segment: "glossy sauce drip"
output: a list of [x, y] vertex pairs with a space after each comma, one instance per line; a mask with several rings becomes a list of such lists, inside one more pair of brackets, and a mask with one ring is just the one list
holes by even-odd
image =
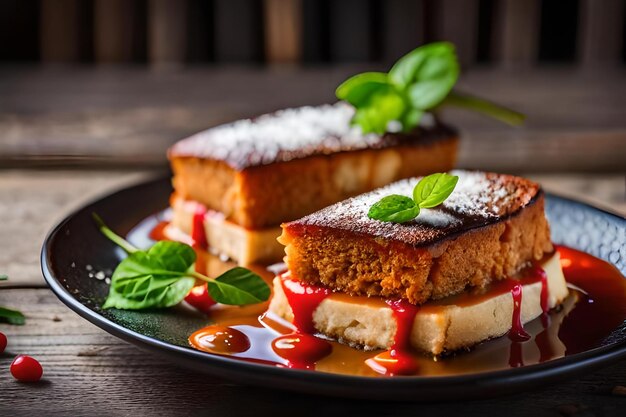
[[543, 363], [551, 358], [555, 355], [555, 350], [552, 345], [550, 333], [550, 326], [551, 320], [549, 298], [550, 296], [548, 284], [548, 277], [545, 271], [537, 264], [533, 264], [531, 268], [531, 273], [540, 277], [541, 283], [540, 301], [542, 310], [541, 321], [544, 330], [542, 332], [535, 336], [535, 343], [540, 353], [539, 363]]
[[561, 256], [561, 263], [567, 282], [583, 290], [576, 306], [562, 323], [558, 332], [558, 337], [565, 347], [565, 356], [586, 351], [591, 347], [597, 346], [614, 331], [621, 326], [623, 332], [625, 327], [624, 322], [626, 318], [626, 280], [614, 266], [586, 253], [562, 246], [557, 246]]
[[290, 273], [281, 274], [281, 284], [287, 300], [293, 311], [293, 324], [299, 332], [311, 334], [316, 332], [313, 321], [313, 314], [322, 301], [331, 294], [331, 291], [325, 288], [309, 285], [302, 282], [290, 279]]
[[529, 340], [531, 337], [524, 329], [521, 319], [521, 312], [523, 289], [522, 285], [519, 283], [514, 283], [511, 288], [511, 292], [513, 303], [512, 323], [511, 328], [508, 334], [509, 338], [514, 342], [521, 342]]
[[317, 337], [308, 334], [300, 333], [292, 333], [275, 338], [272, 342], [272, 348], [279, 356], [287, 360], [287, 367], [292, 368], [312, 370], [315, 369], [315, 363], [328, 355], [332, 352], [332, 347], [330, 343]]
[[539, 276], [541, 280], [541, 289], [540, 300], [542, 311], [541, 319], [543, 327], [546, 328], [549, 326], [550, 317], [549, 314], [550, 309], [549, 300], [550, 295], [549, 291], [548, 282], [548, 278], [546, 272], [542, 268], [537, 265], [533, 265], [533, 272]]
[[191, 238], [193, 242], [193, 246], [203, 249], [207, 249], [207, 241], [205, 229], [204, 225], [204, 221], [207, 210], [203, 205], [198, 204], [195, 209], [193, 214], [192, 223]]
[[391, 307], [396, 323], [396, 330], [393, 344], [390, 349], [377, 355], [372, 358], [365, 361], [367, 365], [375, 371], [381, 374], [390, 376], [397, 375], [408, 375], [415, 374], [419, 368], [415, 355], [411, 353], [410, 342], [411, 335], [416, 315], [418, 311], [418, 307], [402, 300], [387, 300], [386, 303]]
[[[626, 280], [614, 266], [588, 254], [558, 245], [564, 274], [570, 286], [570, 294], [558, 308], [548, 312], [548, 322], [537, 319], [525, 324], [524, 329], [532, 338], [527, 342], [513, 342], [507, 336], [480, 343], [470, 351], [442, 357], [435, 361], [408, 350], [404, 351], [414, 360], [419, 360], [418, 375], [427, 376], [461, 375], [471, 373], [492, 371], [535, 364], [560, 358], [602, 346], [624, 327], [626, 316]], [[191, 335], [189, 339], [190, 344], [197, 349], [222, 355], [226, 354], [237, 359], [276, 366], [290, 367], [289, 353], [273, 350], [278, 338], [291, 336], [295, 329], [291, 324], [280, 320], [271, 320], [262, 314], [268, 308], [266, 303], [241, 308], [216, 305], [210, 311], [210, 326]], [[354, 375], [371, 376], [381, 375], [365, 363], [378, 355], [381, 363], [391, 353], [358, 350], [336, 342], [316, 339], [329, 344], [333, 351], [320, 359], [316, 352], [329, 349], [314, 347], [307, 352], [315, 359], [315, 371]], [[245, 335], [251, 346], [243, 352], [217, 353], [215, 348], [207, 348], [206, 329], [215, 325], [224, 326], [236, 330]], [[512, 290], [512, 280], [504, 280], [493, 284], [488, 288], [421, 306], [419, 312], [426, 313], [442, 304], [469, 305], [495, 295], [504, 294]], [[306, 290], [309, 296], [298, 295], [297, 287], [291, 298], [308, 299], [294, 313], [301, 317], [309, 317], [298, 324], [302, 327], [306, 323], [312, 324], [312, 313], [329, 293], [312, 287]], [[148, 236], [159, 239], [159, 235], [165, 226], [157, 221], [143, 224], [128, 235], [131, 242], [145, 241]], [[519, 284], [542, 282], [541, 307], [545, 312], [550, 297], [542, 274], [530, 268], [519, 277]], [[256, 271], [270, 282], [274, 274], [263, 272], [265, 267], [254, 267]], [[384, 300], [367, 298], [362, 301], [377, 306], [384, 306]], [[217, 259], [207, 254], [207, 259], [219, 263]], [[331, 297], [348, 297], [340, 294], [332, 294]], [[288, 300], [293, 305], [299, 303]]]
[[213, 325], [194, 333], [191, 337], [208, 352], [225, 355], [244, 352], [250, 349], [251, 343], [248, 337], [242, 331], [230, 327], [219, 325]]
[[314, 312], [320, 304], [331, 292], [325, 288], [308, 285], [302, 282], [290, 279], [290, 272], [280, 274], [280, 280], [284, 293], [293, 312], [293, 324], [297, 331], [280, 337], [272, 342], [272, 348], [278, 355], [287, 360], [287, 366], [291, 368], [306, 369], [310, 370], [315, 369], [315, 362], [329, 355], [332, 351], [332, 346], [326, 341], [311, 335], [316, 332], [313, 320]]
[[[522, 342], [529, 341], [531, 337], [524, 328], [521, 319], [521, 311], [523, 288], [520, 283], [514, 283], [511, 289], [511, 293], [513, 301], [512, 326], [508, 336], [511, 341], [509, 357], [509, 366], [513, 368], [524, 366]], [[534, 264], [524, 272], [525, 279], [533, 281], [539, 280], [541, 284], [540, 302], [542, 310], [541, 320], [545, 329], [549, 319], [549, 298], [547, 274], [540, 266]], [[544, 335], [545, 331], [537, 336], [536, 343], [540, 351], [540, 356], [543, 357], [550, 349], [549, 343], [546, 343], [544, 339], [540, 339], [540, 336]]]

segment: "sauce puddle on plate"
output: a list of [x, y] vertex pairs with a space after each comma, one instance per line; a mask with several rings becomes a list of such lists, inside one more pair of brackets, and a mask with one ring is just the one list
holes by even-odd
[[[270, 365], [343, 374], [367, 376], [396, 375], [447, 376], [507, 369], [540, 363], [589, 350], [598, 346], [626, 320], [626, 280], [614, 266], [590, 255], [564, 246], [557, 246], [561, 259], [561, 265], [571, 293], [558, 308], [548, 311], [547, 305], [549, 297], [545, 272], [535, 265], [528, 268], [521, 282], [541, 282], [541, 306], [544, 313], [536, 319], [522, 326], [519, 318], [521, 301], [520, 281], [504, 280], [494, 284], [485, 296], [510, 292], [515, 307], [511, 318], [512, 327], [508, 335], [480, 343], [472, 349], [437, 358], [432, 358], [410, 350], [408, 346], [408, 337], [416, 312], [421, 308], [397, 301], [388, 301], [398, 325], [393, 347], [387, 351], [379, 350], [366, 351], [350, 347], [325, 338], [312, 336], [312, 314], [318, 304], [333, 293], [323, 288], [290, 285], [282, 281], [287, 298], [294, 305], [295, 325], [266, 312], [269, 302], [243, 307], [202, 304], [201, 288], [194, 302], [208, 307], [202, 308], [211, 324], [193, 333], [188, 339], [192, 347], [207, 352]], [[210, 275], [217, 275], [235, 265], [223, 262], [197, 247], [199, 268]], [[250, 266], [270, 284], [275, 275], [262, 266]], [[149, 235], [155, 240], [164, 239], [162, 223]], [[134, 233], [146, 234], [146, 230], [135, 229]], [[464, 303], [461, 296], [457, 302]]]

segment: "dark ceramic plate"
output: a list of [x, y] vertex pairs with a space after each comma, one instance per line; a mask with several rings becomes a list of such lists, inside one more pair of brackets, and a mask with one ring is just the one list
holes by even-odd
[[[626, 326], [620, 326], [595, 349], [539, 364], [497, 371], [456, 376], [379, 378], [349, 376], [281, 368], [211, 355], [188, 347], [187, 338], [190, 333], [206, 324], [206, 318], [183, 309], [138, 312], [110, 310], [103, 311], [98, 308], [109, 290], [105, 281], [88, 277], [96, 271], [111, 272], [124, 254], [96, 230], [91, 217], [91, 212], [98, 212], [117, 232], [126, 233], [145, 219], [167, 207], [171, 190], [169, 179], [159, 179], [122, 190], [94, 202], [71, 214], [51, 231], [44, 242], [41, 258], [43, 274], [50, 287], [62, 301], [81, 316], [115, 336], [161, 355], [178, 364], [240, 382], [297, 391], [347, 397], [374, 398], [394, 400], [426, 400], [487, 397], [537, 387], [597, 369], [626, 356]], [[624, 274], [626, 270], [626, 219], [576, 201], [549, 195], [546, 208], [555, 242], [579, 249], [611, 262]]]

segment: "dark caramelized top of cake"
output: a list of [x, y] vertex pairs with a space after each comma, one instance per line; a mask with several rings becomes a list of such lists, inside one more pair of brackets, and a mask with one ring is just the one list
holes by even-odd
[[350, 122], [355, 110], [349, 105], [342, 103], [312, 107], [304, 107], [282, 110], [252, 119], [241, 120], [206, 130], [176, 143], [169, 151], [169, 157], [192, 157], [224, 161], [234, 169], [240, 170], [250, 167], [294, 160], [315, 155], [323, 155], [370, 148], [375, 149], [448, 138], [457, 134], [453, 129], [440, 123], [430, 114], [425, 115], [420, 126], [409, 134], [395, 133], [388, 133], [384, 135], [362, 134], [359, 128], [350, 126]]
[[524, 178], [502, 174], [456, 170], [450, 173], [459, 176], [459, 181], [454, 191], [444, 203], [432, 209], [422, 209], [418, 217], [413, 220], [402, 224], [386, 222], [370, 219], [367, 214], [371, 206], [383, 197], [392, 194], [412, 196], [412, 191], [419, 178], [406, 179], [362, 195], [338, 203], [283, 226], [291, 231], [305, 230], [309, 226], [332, 229], [352, 234], [397, 241], [415, 246], [424, 246], [465, 231], [501, 221], [515, 214], [533, 202], [541, 192], [539, 185]]

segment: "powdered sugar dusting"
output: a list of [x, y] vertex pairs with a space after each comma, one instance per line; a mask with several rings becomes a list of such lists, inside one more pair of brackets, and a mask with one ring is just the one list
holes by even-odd
[[418, 224], [439, 228], [443, 228], [448, 227], [459, 222], [459, 220], [453, 216], [449, 214], [439, 210], [427, 209], [421, 209], [419, 216], [414, 220]]
[[491, 217], [497, 217], [499, 213], [507, 204], [514, 192], [514, 184], [507, 182], [497, 180], [497, 177], [489, 176], [481, 172], [473, 172], [453, 171], [452, 174], [459, 176], [459, 181], [455, 190], [443, 204], [444, 207], [451, 210], [468, 216]]
[[538, 185], [522, 178], [508, 175], [457, 170], [450, 173], [459, 176], [459, 181], [453, 193], [443, 204], [432, 209], [423, 209], [416, 219], [402, 224], [383, 222], [370, 219], [367, 214], [371, 206], [383, 197], [392, 194], [411, 196], [413, 189], [419, 178], [413, 178], [396, 182], [387, 186], [328, 207], [291, 224], [311, 225], [338, 229], [382, 238], [402, 241], [416, 246], [427, 244], [452, 233], [495, 222], [518, 211], [532, 201], [539, 191]]
[[[344, 103], [337, 103], [333, 105], [311, 106], [282, 110], [253, 119], [242, 120], [216, 127], [199, 133], [177, 143], [170, 150], [171, 156], [187, 156], [223, 160], [237, 169], [253, 166], [287, 161], [316, 154], [327, 154], [343, 151], [390, 146], [398, 142], [391, 139], [392, 135], [361, 134], [360, 128], [349, 126], [355, 109]], [[437, 130], [437, 124], [431, 115], [424, 118], [424, 129]]]

